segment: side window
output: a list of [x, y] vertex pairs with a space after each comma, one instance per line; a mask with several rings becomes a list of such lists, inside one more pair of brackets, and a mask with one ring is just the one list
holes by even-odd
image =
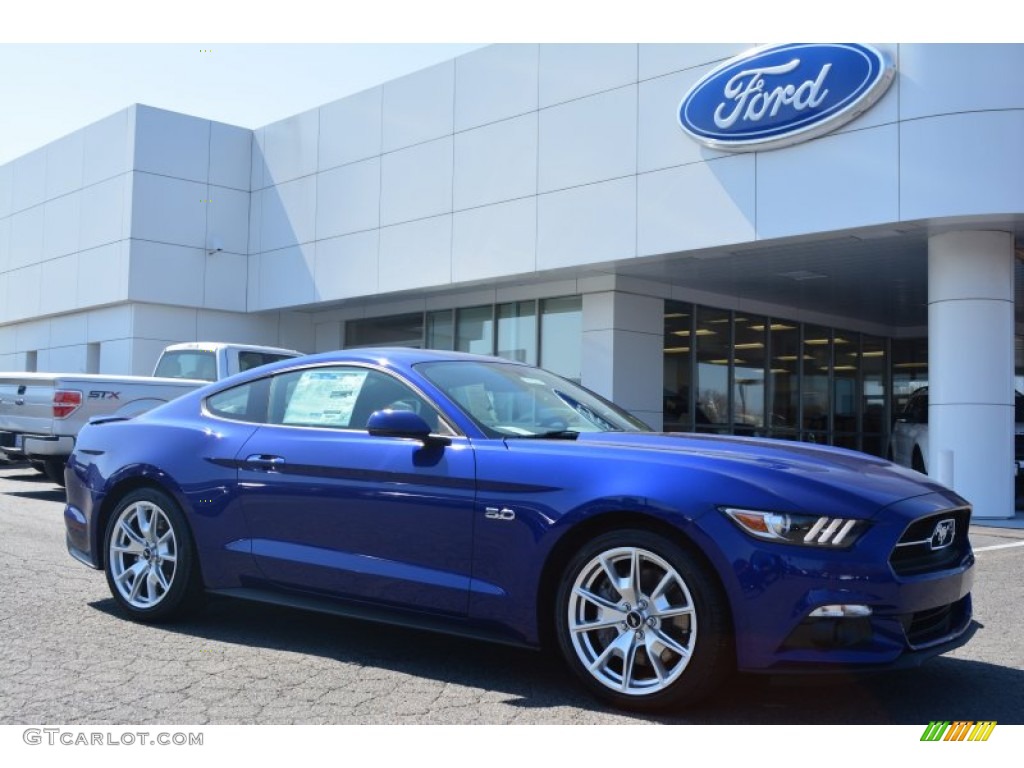
[[269, 423], [285, 425], [360, 430], [365, 429], [370, 415], [376, 411], [386, 409], [414, 411], [423, 417], [434, 431], [441, 429], [443, 424], [434, 409], [409, 387], [392, 376], [377, 371], [354, 367], [326, 367], [295, 371], [274, 377], [270, 386]]
[[213, 414], [220, 417], [233, 420], [257, 423], [263, 422], [266, 414], [266, 392], [268, 384], [266, 378], [228, 389], [210, 396], [206, 402], [207, 409]]

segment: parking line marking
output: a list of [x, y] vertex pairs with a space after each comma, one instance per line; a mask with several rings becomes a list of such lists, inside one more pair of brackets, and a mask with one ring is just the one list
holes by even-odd
[[974, 548], [975, 553], [987, 551], [997, 550], [1024, 546], [1024, 541], [1019, 541], [1019, 542], [996, 545], [986, 546], [987, 547]]

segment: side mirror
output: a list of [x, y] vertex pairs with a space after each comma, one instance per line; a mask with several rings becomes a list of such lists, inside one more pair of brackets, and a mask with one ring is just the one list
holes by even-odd
[[451, 441], [447, 437], [431, 435], [431, 429], [422, 417], [411, 411], [385, 409], [372, 413], [367, 422], [367, 429], [370, 435], [382, 437], [397, 437], [415, 439], [427, 444], [451, 445]]

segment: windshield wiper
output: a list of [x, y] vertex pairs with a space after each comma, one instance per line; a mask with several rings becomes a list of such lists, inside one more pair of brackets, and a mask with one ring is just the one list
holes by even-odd
[[541, 433], [521, 435], [505, 435], [505, 437], [512, 439], [556, 439], [575, 440], [580, 434], [577, 430], [561, 429], [557, 429]]

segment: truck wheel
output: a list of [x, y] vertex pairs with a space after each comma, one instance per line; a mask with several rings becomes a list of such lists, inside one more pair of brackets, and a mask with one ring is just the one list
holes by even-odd
[[42, 473], [52, 482], [63, 487], [65, 483], [64, 477], [65, 459], [49, 459], [43, 462]]

